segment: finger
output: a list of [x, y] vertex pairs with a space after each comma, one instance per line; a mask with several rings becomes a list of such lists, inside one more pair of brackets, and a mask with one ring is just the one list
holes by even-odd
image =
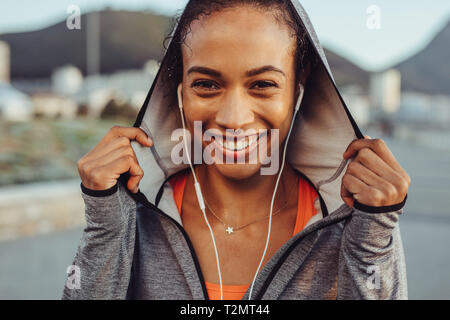
[[353, 161], [349, 164], [347, 172], [351, 174], [352, 176], [356, 177], [367, 185], [381, 190], [385, 190], [389, 194], [395, 193], [397, 189], [396, 190], [395, 186], [379, 176], [372, 171], [367, 168], [358, 161]]
[[367, 191], [370, 187], [363, 181], [356, 177], [352, 174], [347, 172], [343, 177], [342, 182], [347, 190], [352, 194], [356, 194], [361, 193]]
[[[141, 145], [151, 147], [154, 145], [152, 139], [148, 138], [146, 133], [142, 129], [136, 128], [131, 128], [115, 126], [108, 131], [108, 132], [100, 141], [86, 156], [86, 160], [90, 160], [95, 159], [111, 151], [111, 142], [117, 139], [122, 138], [121, 145], [129, 144], [130, 140], [134, 140], [138, 141]], [[124, 143], [124, 139], [128, 139], [128, 141]], [[102, 150], [107, 146], [109, 146], [106, 150]]]
[[374, 152], [382, 159], [393, 169], [397, 171], [406, 173], [403, 169], [398, 163], [396, 159], [392, 153], [383, 140], [379, 139], [359, 139], [353, 141], [348, 147], [346, 151], [345, 151], [343, 155], [345, 159], [353, 157], [363, 148], [369, 148]]
[[133, 160], [130, 165], [129, 174], [130, 172], [130, 177], [127, 183], [127, 185], [128, 189], [134, 193], [137, 193], [139, 190], [139, 184], [144, 175], [144, 173], [140, 166], [135, 158], [132, 158]]
[[138, 185], [144, 174], [135, 157], [127, 155], [115, 160], [114, 160], [103, 166], [101, 168], [104, 172], [108, 172], [117, 180], [121, 174], [128, 172], [130, 174], [130, 178], [127, 183], [127, 186], [130, 191], [137, 194], [138, 189]]
[[[384, 162], [378, 155], [368, 148], [364, 148], [358, 152], [358, 154], [350, 164], [355, 161], [358, 162], [366, 168], [378, 176], [392, 184], [396, 186], [402, 186], [403, 177], [393, 169]], [[351, 165], [356, 167], [356, 164]]]
[[356, 200], [360, 201], [360, 202], [364, 201], [364, 196], [370, 192], [371, 188], [361, 180], [358, 178], [349, 173], [346, 173], [343, 178], [342, 181], [342, 185], [351, 195], [353, 201]]
[[130, 127], [124, 127], [116, 126], [112, 128], [108, 134], [111, 139], [122, 137], [126, 137], [130, 140], [135, 140], [141, 144], [141, 145], [150, 147], [153, 146], [153, 142], [142, 129], [138, 128]]
[[341, 187], [341, 197], [346, 204], [350, 207], [352, 208], [354, 204], [354, 201], [352, 193], [349, 192], [346, 188], [342, 182]]
[[341, 196], [344, 201], [349, 207], [353, 207], [354, 201], [354, 194], [357, 194], [361, 192], [364, 192], [368, 186], [367, 186], [361, 181], [360, 181], [351, 175], [348, 171], [348, 166], [347, 168], [347, 172], [344, 174], [341, 185]]
[[[411, 179], [408, 174], [398, 162], [394, 155], [393, 155], [391, 151], [383, 140], [379, 139], [365, 140], [367, 139], [360, 139], [360, 141], [356, 140], [351, 143], [368, 143], [370, 149], [376, 153], [388, 166], [393, 169], [396, 174], [404, 179], [403, 181], [391, 181], [399, 183], [402, 187], [406, 182], [408, 188], [411, 183]], [[353, 155], [346, 154], [348, 150], [350, 154], [350, 145], [344, 154], [344, 158], [354, 157], [354, 153]], [[366, 138], [370, 138], [369, 136], [365, 136]], [[359, 148], [361, 149], [365, 147]]]
[[[96, 161], [101, 159], [105, 157], [111, 157], [114, 150], [125, 148], [128, 148], [132, 150], [131, 143], [128, 137], [119, 137], [112, 140], [111, 140], [100, 148], [92, 150], [88, 155], [87, 157], [88, 161]], [[110, 161], [111, 161], [117, 158], [118, 157], [113, 157], [115, 158], [110, 158], [109, 162]]]
[[124, 146], [126, 147], [122, 147], [114, 149], [104, 155], [97, 158], [87, 163], [86, 164], [87, 167], [94, 166], [98, 166], [96, 167], [102, 166], [121, 158], [125, 156], [131, 156], [135, 158], [136, 160], [136, 156], [133, 149], [129, 146]]

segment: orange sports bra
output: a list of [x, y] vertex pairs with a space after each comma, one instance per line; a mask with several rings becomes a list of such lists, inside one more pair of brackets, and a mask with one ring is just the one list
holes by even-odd
[[[302, 230], [303, 230], [307, 223], [317, 212], [314, 206], [314, 202], [317, 196], [317, 194], [313, 187], [303, 178], [300, 175], [299, 181], [298, 205], [296, 222], [292, 237]], [[178, 210], [181, 216], [181, 211], [184, 192], [185, 187], [188, 175], [188, 171], [178, 174], [168, 181], [172, 185], [174, 198]], [[223, 300], [241, 300], [248, 289], [250, 285], [222, 285], [223, 293]], [[206, 287], [208, 294], [210, 300], [220, 300], [220, 285], [215, 283], [205, 282]]]

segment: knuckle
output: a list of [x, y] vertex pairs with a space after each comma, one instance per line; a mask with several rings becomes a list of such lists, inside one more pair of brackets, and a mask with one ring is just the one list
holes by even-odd
[[399, 174], [397, 174], [397, 179], [395, 185], [399, 191], [401, 193], [405, 193], [408, 191], [410, 184], [410, 180], [408, 179], [409, 177], [406, 178], [402, 176]]
[[80, 172], [87, 175], [89, 172], [90, 171], [89, 166], [89, 162], [82, 161], [82, 162], [78, 164], [78, 168], [79, 172]]
[[123, 147], [130, 146], [130, 140], [126, 137], [122, 136], [117, 138], [117, 142], [120, 147]]
[[82, 158], [78, 160], [77, 163], [77, 167], [79, 171], [82, 171], [83, 169], [84, 163], [84, 159]]
[[409, 175], [407, 174], [406, 175], [406, 179], [407, 187], [408, 189], [411, 184], [411, 179]]
[[353, 161], [349, 163], [347, 171], [348, 173], [352, 174], [356, 173], [358, 166], [358, 164], [354, 161]]
[[125, 146], [120, 148], [121, 154], [126, 155], [128, 155], [134, 157], [134, 153], [133, 149], [129, 146]]
[[363, 148], [358, 152], [358, 156], [357, 157], [362, 160], [367, 160], [370, 154], [370, 150], [367, 148]]
[[92, 170], [90, 173], [90, 179], [94, 184], [98, 184], [102, 179], [102, 175], [101, 171], [97, 169], [98, 170]]
[[374, 140], [374, 142], [375, 146], [379, 148], [385, 146], [385, 143], [382, 139], [378, 138]]
[[401, 183], [400, 190], [403, 192], [401, 193], [406, 193], [408, 190], [410, 185], [410, 181], [409, 180], [401, 179]]
[[121, 159], [127, 163], [133, 163], [134, 161], [134, 157], [128, 154], [126, 155], [124, 155]]
[[383, 200], [383, 195], [380, 191], [375, 189], [376, 190], [372, 190], [370, 197], [374, 205], [378, 205], [382, 204]]
[[112, 132], [116, 132], [120, 131], [122, 127], [118, 125], [114, 125], [110, 130]]
[[349, 174], [345, 174], [342, 179], [342, 184], [343, 182], [344, 186], [348, 186], [350, 182], [351, 178], [350, 178]]
[[387, 184], [386, 189], [386, 191], [388, 198], [393, 199], [391, 198], [396, 198], [398, 194], [397, 188], [396, 188], [391, 184]]

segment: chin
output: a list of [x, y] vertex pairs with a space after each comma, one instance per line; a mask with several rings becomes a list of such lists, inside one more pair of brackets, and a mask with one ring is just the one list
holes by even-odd
[[216, 164], [211, 165], [221, 174], [225, 177], [229, 179], [236, 180], [244, 180], [256, 175], [260, 173], [261, 164], [257, 163], [258, 164]]

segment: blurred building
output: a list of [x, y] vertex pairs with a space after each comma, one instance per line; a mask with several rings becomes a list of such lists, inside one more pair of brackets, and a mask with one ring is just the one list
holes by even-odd
[[31, 96], [31, 100], [33, 104], [33, 113], [35, 116], [49, 118], [74, 119], [77, 115], [78, 107], [75, 101], [71, 99], [61, 95], [53, 94], [55, 93], [41, 93], [35, 94]]
[[83, 77], [82, 73], [79, 69], [72, 65], [68, 65], [57, 69], [53, 72], [51, 77], [52, 89], [56, 94], [66, 95], [67, 96], [75, 94], [82, 88], [83, 82]]
[[112, 74], [97, 75], [93, 75], [86, 77], [80, 90], [75, 94], [71, 96], [78, 104], [87, 106], [89, 115], [93, 117], [98, 117], [101, 113], [104, 107], [112, 100], [118, 100], [130, 105], [137, 110], [141, 108], [145, 100], [147, 94], [156, 76], [159, 66], [158, 61], [150, 60], [140, 69], [118, 71]]
[[421, 125], [425, 125], [431, 127], [439, 127], [449, 129], [450, 127], [450, 97], [443, 95], [430, 95], [417, 92], [405, 92], [402, 94], [401, 105], [399, 110], [395, 117], [396, 121], [406, 123]]
[[73, 66], [69, 65], [56, 69], [52, 74], [51, 79], [20, 79], [14, 81], [14, 86], [27, 95], [33, 98], [31, 100], [34, 105], [31, 109], [31, 113], [39, 116], [52, 118], [59, 117], [71, 119], [78, 114], [85, 114], [93, 118], [98, 118], [107, 104], [113, 100], [126, 104], [137, 110], [141, 108], [159, 69], [159, 62], [150, 59], [141, 69], [126, 70], [118, 71], [112, 74], [101, 74], [91, 75], [84, 78], [80, 70]]
[[10, 50], [9, 46], [6, 42], [0, 41], [0, 82], [9, 83], [10, 81]]
[[0, 83], [0, 119], [4, 120], [13, 121], [27, 121], [31, 119], [33, 115], [33, 106], [31, 101], [29, 97], [16, 89], [8, 83]]
[[379, 109], [387, 113], [394, 113], [399, 109], [401, 100], [401, 75], [399, 71], [394, 69], [389, 70], [384, 72], [375, 73], [371, 76], [370, 83], [370, 103], [372, 108]]

